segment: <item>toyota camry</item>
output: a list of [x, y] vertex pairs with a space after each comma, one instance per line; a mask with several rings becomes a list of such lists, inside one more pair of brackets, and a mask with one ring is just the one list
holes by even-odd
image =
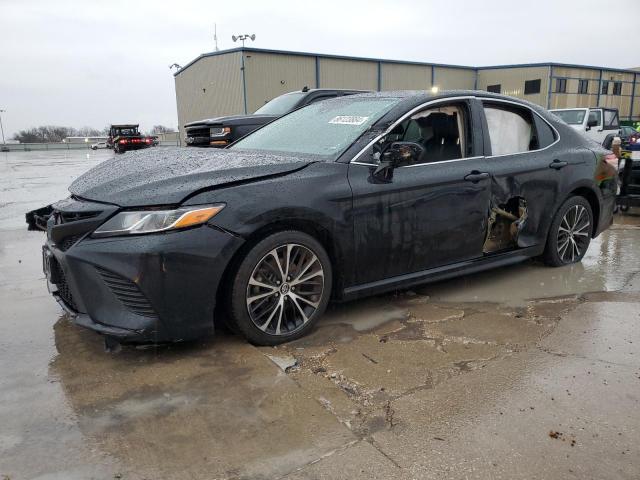
[[46, 242], [41, 252], [49, 289], [78, 324], [103, 334], [109, 341], [151, 343], [188, 340], [212, 333], [220, 318], [254, 344], [274, 345], [300, 337], [314, 327], [330, 301], [343, 301], [515, 263], [537, 256], [554, 268], [581, 261], [591, 240], [611, 224], [616, 188], [617, 157], [590, 142], [548, 111], [527, 102], [485, 92], [459, 91], [431, 95], [424, 92], [385, 92], [354, 95], [313, 104], [283, 116], [222, 150], [156, 149], [130, 153], [105, 161], [70, 184], [70, 197], [27, 214], [29, 226], [46, 230]]

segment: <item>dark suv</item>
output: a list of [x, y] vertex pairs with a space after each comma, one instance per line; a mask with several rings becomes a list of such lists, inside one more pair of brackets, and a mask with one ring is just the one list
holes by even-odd
[[185, 141], [187, 146], [208, 147], [222, 148], [262, 126], [283, 115], [299, 108], [319, 101], [357, 93], [363, 93], [363, 91], [338, 89], [310, 89], [306, 87], [300, 91], [291, 92], [275, 98], [264, 105], [253, 114], [228, 116], [196, 121], [185, 125], [186, 133]]

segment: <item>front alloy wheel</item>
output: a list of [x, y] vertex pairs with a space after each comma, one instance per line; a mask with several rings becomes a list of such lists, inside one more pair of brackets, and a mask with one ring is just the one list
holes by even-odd
[[238, 330], [252, 343], [262, 345], [275, 345], [298, 338], [310, 330], [315, 322], [323, 313], [326, 308], [330, 295], [332, 283], [331, 263], [327, 254], [322, 245], [314, 238], [304, 233], [296, 231], [285, 231], [270, 235], [252, 247], [241, 261], [236, 271], [229, 298], [229, 308], [230, 318], [234, 330]]
[[319, 308], [324, 288], [324, 270], [317, 256], [307, 247], [297, 244], [288, 243], [272, 250], [263, 257], [253, 271], [247, 287], [246, 298], [248, 312], [254, 325], [264, 332], [273, 335], [278, 335], [291, 333], [306, 324]]

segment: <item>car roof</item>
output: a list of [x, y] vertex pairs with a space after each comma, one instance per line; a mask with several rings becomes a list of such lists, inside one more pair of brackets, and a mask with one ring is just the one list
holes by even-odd
[[337, 92], [358, 94], [359, 93], [370, 93], [370, 90], [347, 89], [337, 88], [314, 88], [306, 90], [304, 89], [285, 93], [284, 95], [298, 94], [302, 93], [306, 94], [315, 93], [321, 93], [325, 92], [326, 93]]
[[400, 105], [406, 106], [414, 103], [417, 105], [434, 100], [444, 99], [456, 97], [469, 97], [471, 96], [486, 99], [490, 99], [503, 100], [523, 105], [531, 108], [537, 111], [546, 111], [538, 105], [523, 99], [493, 93], [481, 90], [444, 90], [436, 92], [432, 92], [424, 90], [401, 90], [397, 91], [385, 91], [365, 93], [361, 93], [349, 96], [349, 98], [397, 98], [402, 100]]

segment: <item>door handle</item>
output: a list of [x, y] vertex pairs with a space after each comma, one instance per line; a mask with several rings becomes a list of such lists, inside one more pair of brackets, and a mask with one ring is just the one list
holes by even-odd
[[554, 169], [559, 170], [563, 168], [568, 165], [568, 162], [564, 161], [561, 161], [555, 158], [551, 164], [549, 164], [549, 168], [553, 168]]
[[476, 171], [475, 170], [470, 173], [464, 177], [464, 180], [476, 183], [484, 179], [489, 178], [489, 173]]

